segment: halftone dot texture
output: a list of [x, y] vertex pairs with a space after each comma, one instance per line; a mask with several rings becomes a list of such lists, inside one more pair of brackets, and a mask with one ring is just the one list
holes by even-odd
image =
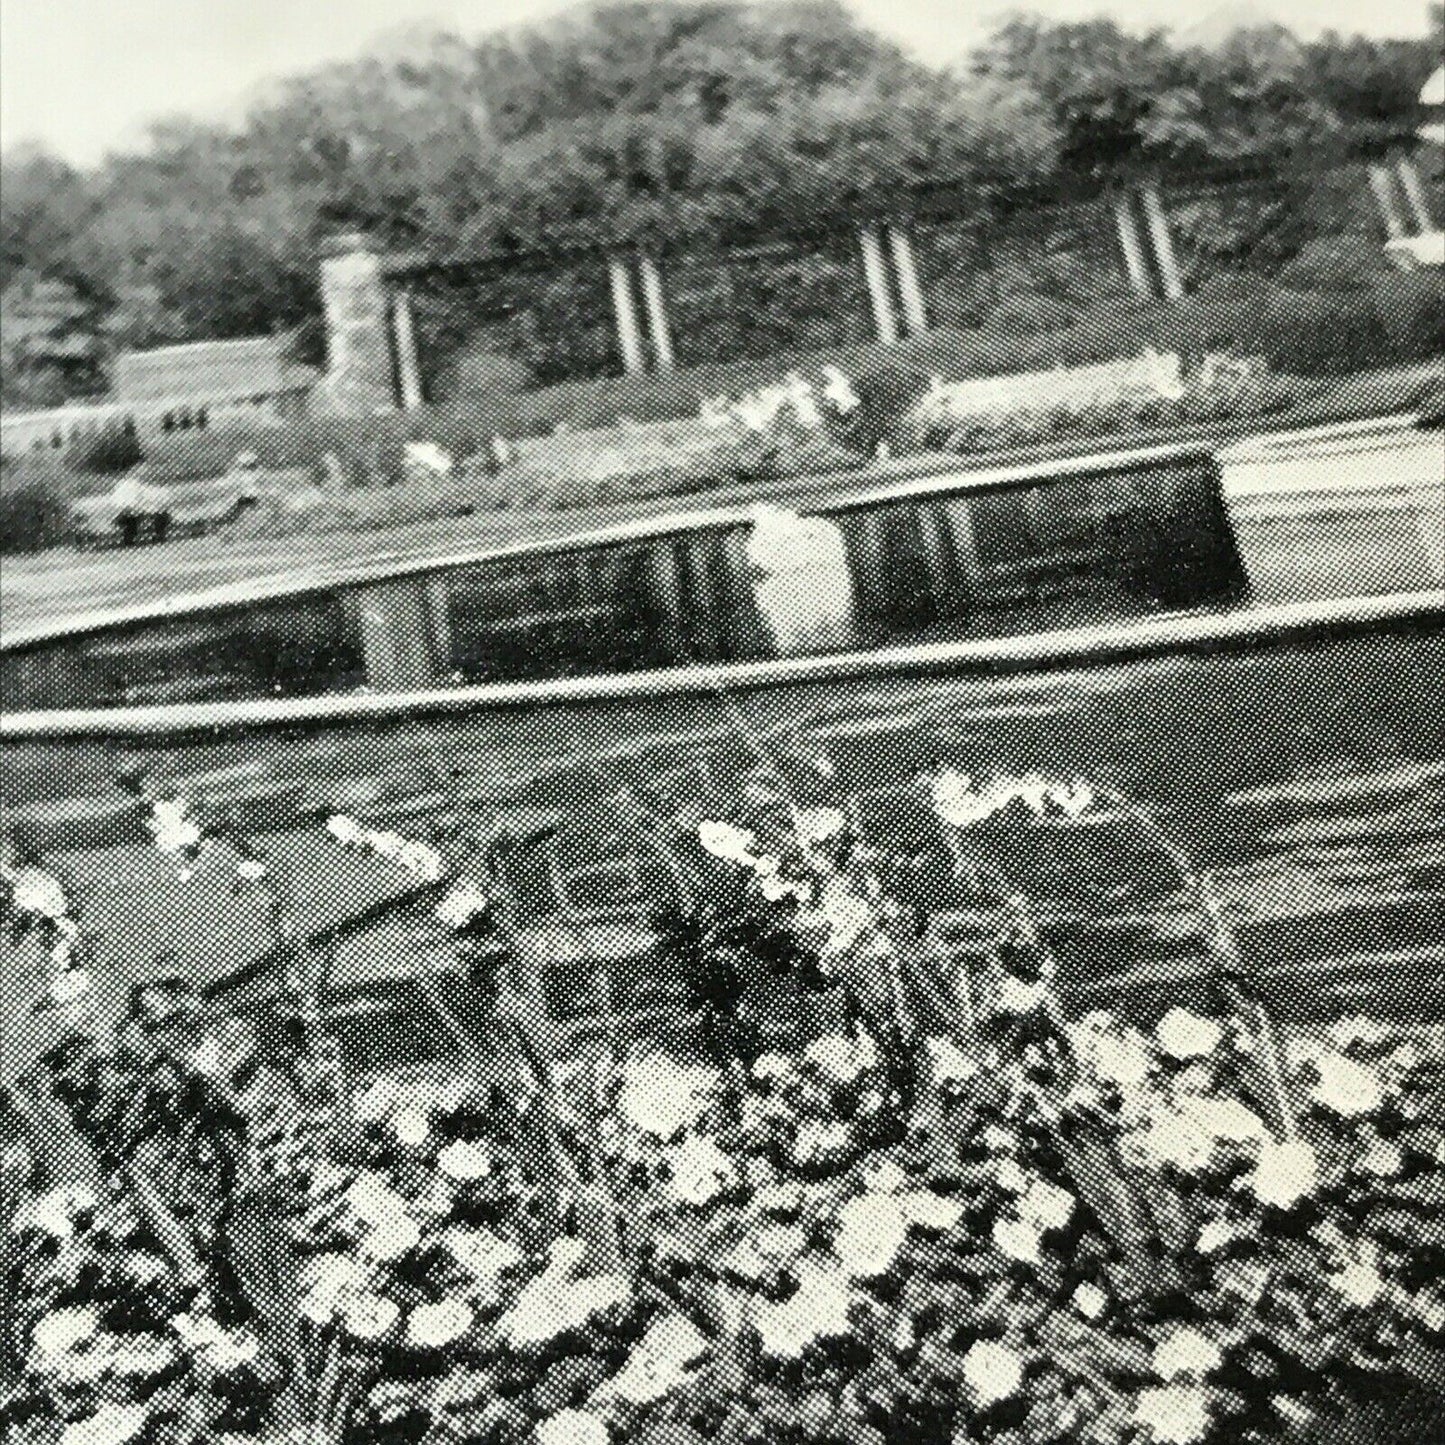
[[[1444, 1429], [1445, 749], [1437, 433], [1410, 431], [1276, 457], [1276, 487], [1224, 494], [1252, 588], [1249, 605], [1396, 598], [1282, 632], [1028, 662], [1006, 648], [948, 668], [732, 685], [720, 663], [767, 656], [777, 627], [749, 596], [747, 558], [727, 532], [673, 556], [670, 594], [647, 547], [461, 572], [452, 586], [330, 583], [349, 560], [473, 550], [572, 523], [487, 510], [661, 496], [679, 485], [664, 460], [697, 440], [680, 422], [662, 446], [641, 425], [791, 369], [757, 361], [782, 345], [761, 301], [707, 320], [706, 260], [667, 263], [677, 361], [738, 360], [734, 370], [583, 382], [483, 406], [255, 434], [271, 482], [331, 451], [346, 479], [294, 517], [272, 502], [196, 523], [208, 535], [13, 570], [6, 628], [309, 568], [329, 582], [321, 591], [77, 640], [6, 672], [6, 708], [171, 704], [166, 726], [6, 739], [3, 1184], [5, 1425], [19, 1442], [668, 1442], [1435, 1441]], [[1145, 344], [1262, 351], [1289, 371], [1307, 346], [1340, 351], [1340, 370], [1394, 362], [1389, 404], [1421, 404], [1438, 383], [1438, 280], [1384, 271], [1370, 287], [1307, 286], [1298, 252], [1249, 284], [1218, 275], [1216, 228], [1267, 213], [1263, 196], [1166, 196], [1186, 300], [1134, 300], [1116, 255], [1082, 303], [1073, 289], [1117, 221], [1105, 202], [990, 239], [937, 219], [912, 230], [931, 332], [878, 351], [850, 243], [733, 264], [816, 302], [815, 360], [972, 374], [1135, 354]], [[969, 1032], [941, 1050], [934, 998], [907, 1115], [891, 1094], [890, 1009], [845, 960], [824, 983], [758, 967], [777, 942], [730, 910], [774, 874], [705, 858], [697, 824], [738, 815], [760, 770], [778, 766], [816, 814], [836, 804], [938, 950], [929, 967], [978, 979]], [[1039, 960], [974, 899], [916, 780], [943, 767], [1020, 792], [969, 839], [1028, 902], [1071, 1021], [1107, 1007], [1088, 1128], [1039, 1113], [1053, 1024], [1029, 1003]], [[271, 722], [186, 721], [188, 704], [251, 700], [692, 663], [716, 681], [624, 698], [511, 698]], [[395, 485], [404, 434], [465, 452], [557, 421], [609, 431], [538, 440], [532, 460]], [[1010, 633], [1139, 621], [1143, 614], [1022, 572]], [[768, 455], [690, 458], [683, 486], [769, 492], [771, 467], [809, 473], [820, 460], [796, 440]], [[114, 1069], [78, 1046], [54, 1056], [81, 1011], [55, 983], [82, 968], [102, 1029], [127, 1018]], [[944, 554], [899, 522], [879, 581], [926, 599]], [[1020, 552], [1068, 549], [1046, 494], [985, 521]], [[147, 817], [173, 794], [209, 838], [186, 879]], [[1238, 945], [1243, 986], [1225, 1017], [1205, 899], [1216, 899]], [[330, 972], [317, 1012], [287, 992], [319, 958]], [[990, 325], [1014, 333], [995, 366], [964, 329]], [[609, 346], [606, 291], [575, 313]], [[885, 640], [938, 639], [925, 606]], [[705, 1010], [744, 980], [735, 1032]], [[1110, 500], [1103, 482], [1070, 516], [1097, 528]], [[1095, 791], [1077, 817], [1030, 788]], [[385, 517], [429, 520], [407, 535], [347, 530]], [[1206, 1015], [1241, 1021], [1251, 1046], [1211, 1038]], [[1287, 1076], [1284, 1111], [1270, 1090], [1271, 1031]], [[417, 297], [423, 357], [440, 300]], [[846, 930], [851, 904], [834, 896], [820, 928]], [[747, 1067], [718, 1067], [720, 1038], [744, 1049]], [[239, 438], [191, 427], [227, 461]], [[159, 478], [182, 443], [155, 446]]]

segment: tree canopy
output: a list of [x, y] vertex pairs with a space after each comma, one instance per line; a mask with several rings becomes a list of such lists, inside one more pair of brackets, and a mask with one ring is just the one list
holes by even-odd
[[994, 196], [1100, 177], [1137, 164], [1189, 165], [1292, 154], [1302, 147], [1376, 142], [1411, 129], [1419, 87], [1435, 62], [1430, 44], [1327, 37], [1305, 44], [1279, 28], [1238, 33], [1214, 48], [1180, 47], [1162, 33], [1134, 35], [1105, 20], [1062, 25], [1023, 15], [1005, 22], [973, 58], [951, 71], [926, 66], [860, 25], [837, 0], [752, 4], [737, 0], [625, 0], [514, 33], [467, 41], [453, 35], [416, 35], [358, 59], [278, 83], [236, 127], [174, 121], [154, 127], [146, 147], [83, 172], [35, 149], [5, 154], [0, 192], [0, 284], [7, 320], [1, 381], [7, 403], [35, 403], [100, 385], [104, 355], [113, 347], [285, 331], [315, 336], [317, 250], [331, 231], [361, 227], [385, 245], [443, 256], [558, 252], [582, 244], [737, 240], [907, 210], [916, 195], [945, 186], [963, 209], [985, 208]]

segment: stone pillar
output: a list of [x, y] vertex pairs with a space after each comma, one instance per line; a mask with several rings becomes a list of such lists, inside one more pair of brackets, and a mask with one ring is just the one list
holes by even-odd
[[377, 691], [406, 691], [426, 686], [435, 680], [431, 611], [425, 578], [419, 577], [369, 584], [359, 589], [356, 596], [368, 686]]
[[394, 337], [402, 408], [412, 410], [424, 404], [415, 331], [413, 304], [410, 292], [402, 289], [393, 299]]
[[1136, 294], [1146, 298], [1152, 296], [1153, 289], [1129, 193], [1121, 190], [1114, 195], [1113, 204], [1117, 232], [1130, 286]]
[[1391, 173], [1382, 165], [1370, 165], [1369, 170], [1369, 179], [1388, 237], [1391, 241], [1405, 238], [1406, 228], [1396, 200]]
[[889, 224], [887, 234], [897, 280], [902, 312], [909, 334], [915, 336], [927, 333], [928, 327], [925, 304], [911, 237], [904, 227]]
[[638, 263], [644, 305], [656, 368], [660, 371], [672, 371], [675, 364], [671, 333], [666, 307], [666, 300], [659, 267], [651, 256], [642, 256]]
[[1153, 250], [1155, 262], [1162, 286], [1164, 296], [1168, 299], [1179, 299], [1185, 293], [1174, 250], [1172, 238], [1157, 187], [1151, 180], [1140, 187], [1140, 196]]
[[321, 285], [328, 339], [328, 370], [319, 390], [330, 410], [346, 416], [366, 416], [396, 409], [388, 298], [380, 259], [357, 234], [338, 238], [321, 264]]
[[1417, 232], [1422, 234], [1439, 229], [1431, 216], [1419, 175], [1412, 159], [1408, 157], [1400, 157], [1396, 163], [1396, 171], [1410, 210], [1416, 225]]
[[898, 331], [890, 295], [886, 263], [878, 231], [875, 227], [864, 227], [857, 233], [865, 279], [869, 294], [873, 320], [879, 340], [885, 345], [893, 345], [898, 339]]
[[628, 374], [644, 372], [645, 358], [630, 274], [626, 261], [621, 257], [611, 257], [608, 262], [612, 298], [619, 346], [625, 370]]

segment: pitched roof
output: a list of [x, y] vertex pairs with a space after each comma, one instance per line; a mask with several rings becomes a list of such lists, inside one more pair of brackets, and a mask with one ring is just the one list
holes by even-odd
[[233, 340], [195, 342], [140, 351], [123, 351], [116, 356], [114, 370], [114, 393], [120, 401], [188, 400], [202, 401], [274, 394], [310, 385], [316, 378], [315, 370], [286, 360], [284, 337], [262, 337]]

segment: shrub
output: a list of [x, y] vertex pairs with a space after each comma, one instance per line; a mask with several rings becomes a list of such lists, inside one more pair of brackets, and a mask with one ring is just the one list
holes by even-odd
[[78, 438], [68, 447], [68, 464], [77, 472], [93, 475], [108, 475], [127, 471], [144, 460], [144, 452], [133, 430], [118, 428], [107, 428]]
[[7, 479], [0, 483], [0, 552], [12, 554], [38, 551], [61, 544], [70, 535], [69, 508], [65, 495], [52, 478], [33, 478]]

